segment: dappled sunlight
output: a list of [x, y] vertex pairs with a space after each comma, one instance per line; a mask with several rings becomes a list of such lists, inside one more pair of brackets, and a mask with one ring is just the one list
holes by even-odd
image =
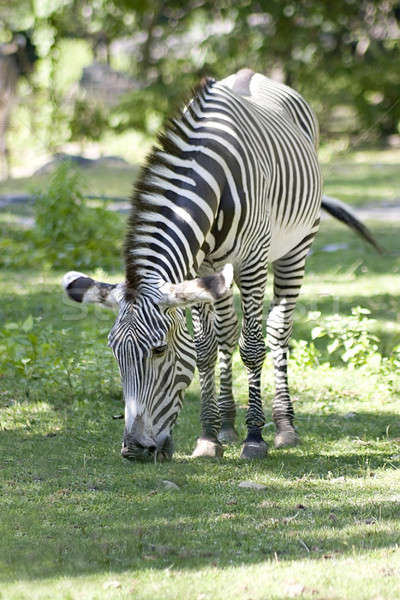
[[[10, 597], [72, 596], [76, 599], [135, 597], [148, 600], [188, 597], [188, 589], [213, 600], [237, 597], [238, 591], [255, 600], [287, 597], [304, 586], [304, 598], [320, 597], [312, 591], [322, 589], [320, 596], [352, 598], [361, 578], [378, 594], [397, 599], [394, 577], [390, 574], [375, 582], [373, 570], [396, 567], [400, 562], [393, 551], [399, 543], [400, 421], [398, 406], [400, 380], [395, 361], [371, 365], [367, 359], [362, 367], [344, 364], [339, 355], [328, 354], [326, 339], [313, 339], [318, 352], [309, 351], [313, 329], [337, 313], [343, 321], [343, 332], [355, 306], [369, 309], [368, 332], [377, 336], [380, 359], [388, 361], [400, 338], [398, 314], [400, 258], [397, 254], [397, 228], [379, 223], [374, 232], [392, 253], [379, 258], [343, 228], [325, 221], [309, 259], [303, 292], [296, 312], [293, 339], [305, 342], [298, 347], [293, 343], [289, 361], [289, 377], [301, 446], [275, 451], [271, 404], [274, 392], [272, 363], [268, 354], [263, 370], [262, 393], [267, 421], [263, 434], [270, 447], [266, 460], [251, 462], [240, 461], [241, 441], [246, 437], [247, 375], [237, 349], [232, 360], [239, 442], [225, 448], [224, 457], [217, 461], [190, 459], [200, 428], [200, 395], [197, 375], [185, 396], [184, 407], [174, 431], [175, 454], [171, 462], [156, 464], [124, 461], [120, 455], [123, 426], [123, 402], [117, 365], [106, 344], [114, 313], [97, 307], [73, 305], [66, 301], [60, 286], [61, 270], [4, 271], [1, 275], [3, 368], [0, 399], [2, 475], [2, 519], [0, 534], [4, 541], [0, 564]], [[100, 268], [87, 273], [103, 281], [121, 282], [123, 273], [108, 274]], [[334, 243], [347, 243], [349, 248], [325, 253], [324, 246]], [[262, 490], [239, 488], [241, 481], [265, 486]], [[271, 275], [264, 306], [267, 311], [271, 295]], [[167, 490], [164, 481], [177, 485]], [[234, 300], [240, 314], [239, 295]]]

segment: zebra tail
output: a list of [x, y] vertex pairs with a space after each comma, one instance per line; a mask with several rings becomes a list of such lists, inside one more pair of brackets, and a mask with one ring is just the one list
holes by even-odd
[[324, 195], [322, 196], [322, 208], [333, 217], [345, 224], [358, 234], [367, 242], [374, 247], [379, 254], [383, 254], [385, 252], [375, 239], [370, 231], [351, 211], [348, 206], [337, 199]]

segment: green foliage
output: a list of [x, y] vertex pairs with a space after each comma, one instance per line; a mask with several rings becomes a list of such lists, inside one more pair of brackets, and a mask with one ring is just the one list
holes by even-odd
[[[394, 371], [400, 368], [400, 345], [394, 346], [389, 355], [385, 357], [382, 351], [383, 345], [382, 340], [372, 333], [376, 324], [376, 320], [370, 318], [371, 310], [358, 306], [351, 308], [351, 315], [340, 315], [322, 316], [321, 312], [309, 312], [307, 322], [319, 322], [311, 331], [312, 341], [293, 339], [290, 344], [290, 357], [297, 366], [305, 368], [323, 366], [334, 367], [340, 364], [346, 365], [350, 370], [359, 369], [365, 369], [372, 373], [379, 373], [390, 379]], [[316, 345], [317, 340], [323, 342]]]
[[[40, 56], [29, 90], [25, 89], [24, 102], [31, 114], [30, 138], [37, 136], [46, 147], [53, 149], [69, 139], [95, 139], [109, 127], [118, 132], [133, 127], [153, 136], [161, 121], [204, 75], [223, 77], [245, 66], [280, 79], [302, 92], [315, 108], [326, 136], [345, 132], [349, 138], [362, 142], [377, 141], [399, 131], [400, 104], [397, 100], [400, 77], [398, 66], [400, 54], [399, 32], [400, 16], [398, 0], [327, 3], [323, 0], [296, 3], [291, 0], [276, 0], [255, 4], [246, 0], [229, 0], [219, 3], [203, 0], [199, 2], [103, 0], [92, 3], [64, 0], [55, 2], [35, 3], [24, 2], [0, 4], [1, 37], [8, 40], [12, 29], [31, 27]], [[107, 119], [95, 106], [83, 107], [78, 99], [75, 110], [71, 110], [71, 89], [78, 84], [82, 67], [93, 61], [108, 61], [112, 67], [125, 72], [137, 83], [135, 90], [120, 99], [118, 106], [106, 107]], [[114, 41], [132, 39], [128, 52]], [[346, 119], [331, 118], [339, 106]]]
[[82, 184], [78, 174], [68, 162], [62, 162], [52, 176], [47, 192], [38, 194], [35, 204], [35, 226], [33, 238], [38, 252], [42, 252], [43, 260], [51, 263], [55, 267], [67, 268], [72, 266], [90, 268], [102, 267], [108, 269], [118, 266], [118, 260], [122, 239], [121, 219], [118, 215], [101, 207], [89, 207], [82, 194]]
[[104, 108], [100, 105], [89, 101], [86, 99], [77, 99], [74, 104], [73, 114], [70, 123], [70, 140], [98, 141], [101, 137], [108, 126], [108, 120], [105, 114]]
[[321, 354], [315, 346], [313, 342], [308, 342], [305, 340], [297, 340], [293, 339], [290, 344], [290, 356], [299, 367], [316, 367], [320, 364], [320, 360]]
[[54, 343], [54, 332], [52, 327], [43, 327], [42, 318], [35, 318], [30, 314], [21, 322], [6, 322], [0, 330], [0, 368], [3, 373], [14, 372], [27, 384], [33, 379], [39, 379], [43, 377], [51, 379], [54, 372], [60, 368], [62, 360]]
[[[64, 402], [69, 398], [83, 397], [89, 393], [98, 394], [105, 380], [112, 381], [115, 373], [111, 355], [106, 350], [100, 357], [94, 348], [98, 344], [95, 333], [87, 336], [85, 331], [81, 332], [79, 346], [83, 345], [86, 349], [83, 357], [78, 348], [71, 345], [69, 341], [73, 327], [65, 327], [66, 303], [59, 309], [60, 319], [57, 326], [47, 322], [43, 317], [30, 314], [22, 321], [7, 321], [0, 329], [0, 372], [6, 377], [17, 377], [19, 384], [23, 388], [25, 397], [35, 400], [47, 398], [61, 393]], [[100, 328], [100, 332], [103, 340], [109, 329]]]
[[120, 215], [102, 206], [90, 206], [83, 195], [83, 185], [80, 175], [69, 163], [64, 161], [59, 165], [50, 178], [47, 191], [38, 192], [35, 199], [34, 210], [35, 223], [33, 229], [22, 230], [12, 224], [7, 227], [6, 234], [0, 240], [0, 266], [8, 268], [78, 268], [95, 269], [100, 267], [110, 270], [122, 267], [121, 249], [124, 232], [124, 222]]
[[351, 368], [361, 367], [366, 365], [370, 368], [374, 366], [379, 367], [382, 358], [378, 350], [378, 338], [371, 333], [375, 321], [367, 317], [372, 312], [367, 309], [358, 306], [351, 309], [351, 315], [334, 315], [326, 318], [322, 321], [320, 312], [310, 313], [309, 320], [320, 320], [321, 324], [312, 329], [312, 339], [314, 340], [323, 338], [331, 341], [326, 347], [329, 356], [333, 358], [339, 356], [341, 360]]

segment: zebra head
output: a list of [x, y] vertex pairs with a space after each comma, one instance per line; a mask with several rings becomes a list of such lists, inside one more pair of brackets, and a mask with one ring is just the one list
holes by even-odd
[[173, 452], [171, 432], [182, 406], [183, 394], [193, 377], [196, 357], [194, 344], [187, 328], [184, 307], [191, 304], [214, 301], [226, 293], [232, 282], [233, 274], [231, 264], [221, 273], [177, 284], [163, 284], [153, 289], [153, 293], [137, 293], [127, 290], [125, 284], [116, 285], [98, 282], [81, 273], [71, 272], [64, 275], [63, 284], [69, 297], [78, 302], [98, 303], [119, 309], [117, 317], [107, 340], [119, 365], [125, 404], [125, 425], [121, 455], [130, 459], [169, 459]]

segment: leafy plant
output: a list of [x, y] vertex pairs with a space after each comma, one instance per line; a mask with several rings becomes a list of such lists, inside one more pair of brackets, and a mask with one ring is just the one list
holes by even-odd
[[70, 140], [98, 141], [108, 126], [108, 121], [105, 114], [104, 108], [99, 104], [91, 102], [86, 98], [82, 99], [76, 99], [74, 106], [73, 115], [70, 122]]
[[87, 393], [98, 393], [99, 389], [103, 390], [104, 380], [110, 381], [114, 378], [113, 370], [114, 364], [108, 353], [97, 355], [98, 341], [95, 335], [88, 338], [85, 331], [80, 332], [81, 344], [73, 347], [68, 343], [72, 330], [65, 328], [60, 329], [44, 323], [43, 319], [29, 314], [24, 320], [7, 322], [0, 329], [0, 373], [6, 377], [12, 374], [17, 377], [26, 397], [36, 399], [58, 390], [62, 392], [65, 401], [66, 396], [83, 398]]
[[83, 195], [82, 188], [82, 182], [79, 175], [68, 162], [64, 161], [59, 166], [54, 173], [47, 191], [38, 194], [35, 206], [35, 219], [34, 240], [37, 250], [42, 251], [43, 260], [51, 262], [52, 266], [69, 268], [76, 267], [97, 268], [100, 263], [103, 268], [112, 268], [119, 265], [120, 248], [123, 228], [120, 216], [102, 207], [89, 207]]
[[305, 340], [292, 340], [291, 345], [290, 353], [290, 357], [294, 360], [297, 365], [301, 367], [317, 367], [320, 363], [321, 354], [313, 342], [308, 342]]
[[[358, 306], [352, 308], [351, 315], [346, 316], [340, 315], [335, 315], [325, 318], [323, 322], [312, 329], [312, 340], [324, 338], [331, 340], [327, 347], [329, 356], [339, 356], [341, 360], [352, 368], [367, 365], [371, 367], [379, 368], [381, 363], [382, 357], [378, 350], [378, 338], [370, 332], [375, 322], [375, 320], [369, 318], [370, 310]], [[309, 318], [314, 320], [321, 318], [321, 313], [320, 312], [310, 313]]]

